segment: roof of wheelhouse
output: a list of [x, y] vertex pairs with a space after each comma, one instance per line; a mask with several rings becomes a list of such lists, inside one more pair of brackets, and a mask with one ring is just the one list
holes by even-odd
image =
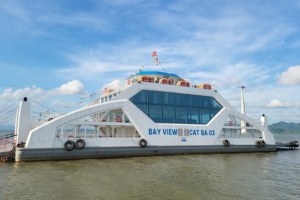
[[156, 75], [169, 76], [179, 78], [181, 79], [182, 78], [177, 75], [177, 74], [165, 72], [155, 71], [141, 71], [137, 73], [126, 79], [128, 79], [136, 76], [147, 75]]

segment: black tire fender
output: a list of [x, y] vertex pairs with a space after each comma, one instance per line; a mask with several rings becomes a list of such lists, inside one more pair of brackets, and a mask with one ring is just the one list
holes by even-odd
[[77, 141], [76, 139], [75, 145], [77, 149], [83, 149], [85, 146], [85, 141], [82, 139], [78, 139]]
[[261, 146], [264, 147], [266, 147], [266, 143], [263, 139], [261, 142]]
[[257, 141], [256, 140], [255, 145], [260, 148], [262, 146], [261, 141]]
[[67, 151], [72, 151], [74, 149], [75, 145], [73, 141], [69, 140], [65, 142], [64, 145], [64, 149]]
[[139, 146], [142, 148], [148, 147], [147, 146], [147, 141], [145, 139], [141, 139], [139, 142]]
[[223, 139], [223, 144], [225, 147], [229, 147], [230, 145], [230, 144], [229, 140], [225, 139], [224, 141]]

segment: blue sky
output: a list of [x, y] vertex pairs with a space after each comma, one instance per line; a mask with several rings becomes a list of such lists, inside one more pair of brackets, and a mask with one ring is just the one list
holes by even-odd
[[[206, 1], [195, 0], [163, 1], [140, 1], [136, 0], [94, 1], [63, 0], [59, 1], [1, 1], [0, 8], [0, 67], [1, 71], [0, 86], [0, 111], [25, 96], [61, 112], [68, 112], [79, 107], [61, 110], [66, 106], [80, 101], [81, 97], [89, 93], [100, 92], [103, 85], [116, 80], [123, 80], [143, 66], [148, 70], [154, 70], [151, 55], [156, 50], [165, 70], [177, 73], [192, 83], [211, 83], [236, 109], [240, 111], [240, 85], [246, 86], [245, 92], [246, 114], [258, 121], [263, 112], [269, 117], [271, 123], [280, 121], [299, 122], [300, 118], [300, 34], [300, 1], [274, 1], [270, 0], [258, 1], [222, 1], [218, 0]], [[37, 112], [46, 110], [35, 105]]]

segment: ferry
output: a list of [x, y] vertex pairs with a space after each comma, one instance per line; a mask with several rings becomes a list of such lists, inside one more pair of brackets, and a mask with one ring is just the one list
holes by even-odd
[[210, 153], [237, 153], [260, 152], [275, 152], [277, 148], [273, 135], [268, 129], [267, 117], [263, 114], [259, 123], [244, 114], [243, 91], [242, 86], [242, 113], [237, 111], [220, 93], [208, 84], [193, 85], [176, 74], [163, 71], [146, 71], [142, 69], [128, 78], [126, 82], [110, 88], [106, 88], [103, 94], [82, 108], [44, 121], [30, 121], [30, 100], [25, 97], [20, 103], [16, 116], [15, 125], [16, 144], [11, 151], [10, 155], [14, 154], [15, 162], [30, 161], [83, 159], [92, 158], [106, 158], [140, 156], [174, 155]]

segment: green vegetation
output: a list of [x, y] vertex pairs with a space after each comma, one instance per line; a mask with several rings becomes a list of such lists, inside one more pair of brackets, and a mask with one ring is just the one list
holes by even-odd
[[287, 133], [291, 134], [292, 133], [296, 134], [297, 132], [299, 135], [300, 131], [300, 123], [295, 123], [291, 122], [289, 123], [281, 121], [282, 122], [275, 123], [271, 125], [269, 125], [269, 130], [273, 133]]

